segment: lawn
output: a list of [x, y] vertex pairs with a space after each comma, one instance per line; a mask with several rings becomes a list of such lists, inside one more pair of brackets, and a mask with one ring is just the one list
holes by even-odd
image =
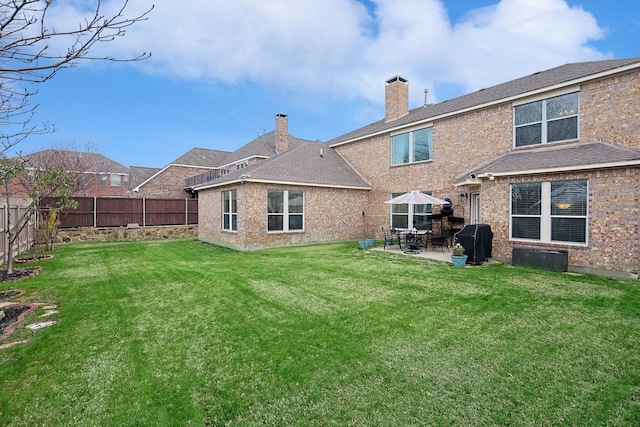
[[[44, 267], [39, 276], [18, 282], [0, 284], [0, 289], [25, 289], [23, 300], [57, 305], [56, 325], [34, 332], [20, 327], [11, 338], [27, 342], [0, 350], [0, 425], [7, 426], [362, 426], [473, 425], [636, 426], [640, 424], [640, 282], [548, 272], [496, 264], [460, 269], [433, 261], [358, 249], [357, 242], [278, 249], [241, 253], [192, 240], [68, 244], [50, 260], [38, 262]], [[42, 314], [40, 309], [27, 318], [27, 324]]]

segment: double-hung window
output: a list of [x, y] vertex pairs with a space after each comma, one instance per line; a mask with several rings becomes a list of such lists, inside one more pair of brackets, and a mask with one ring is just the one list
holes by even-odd
[[[391, 204], [391, 228], [402, 228], [406, 229], [410, 228], [425, 229], [432, 229], [431, 220], [428, 215], [432, 213], [432, 205], [428, 204]], [[392, 193], [391, 198], [396, 197], [404, 193]]]
[[564, 95], [515, 106], [514, 112], [515, 136], [515, 146], [518, 147], [578, 139], [579, 111], [579, 100], [578, 91]]
[[268, 231], [302, 231], [304, 228], [304, 192], [291, 190], [268, 190], [267, 201]]
[[232, 231], [237, 231], [237, 190], [230, 190], [228, 191], [222, 191], [222, 226], [223, 230]]
[[117, 174], [110, 174], [110, 186], [115, 187], [121, 186], [121, 175]]
[[399, 165], [424, 161], [432, 159], [433, 129], [430, 127], [391, 136], [392, 137], [391, 143], [392, 161], [392, 165]]
[[511, 238], [537, 241], [582, 244], [587, 244], [587, 224], [588, 184], [587, 180], [570, 180], [568, 181], [561, 181], [515, 184], [511, 184]]

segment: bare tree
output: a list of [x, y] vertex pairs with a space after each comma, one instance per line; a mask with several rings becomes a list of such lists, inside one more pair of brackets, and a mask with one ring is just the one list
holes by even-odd
[[[32, 134], [52, 132], [54, 127], [47, 122], [36, 124], [32, 122], [37, 105], [32, 105], [30, 101], [37, 92], [37, 86], [51, 79], [62, 69], [72, 67], [82, 60], [125, 61], [137, 61], [150, 57], [148, 52], [131, 58], [119, 59], [107, 56], [89, 56], [95, 46], [125, 35], [126, 29], [138, 22], [146, 20], [153, 7], [141, 14], [133, 17], [127, 17], [125, 12], [129, 1], [123, 0], [122, 6], [110, 15], [104, 15], [100, 0], [96, 0], [93, 12], [71, 29], [54, 25], [51, 6], [53, 0], [0, 0], [0, 142], [0, 184], [3, 188], [8, 207], [16, 179], [25, 172], [24, 158], [8, 159], [7, 152]], [[69, 197], [72, 185], [67, 167], [60, 166], [52, 168], [34, 168], [33, 183], [26, 192], [33, 198], [29, 210], [31, 214], [38, 201], [47, 194], [59, 197], [63, 204], [71, 203]], [[28, 222], [28, 218], [13, 218], [8, 214], [6, 231], [9, 237], [9, 249], [8, 272], [12, 269], [11, 249], [20, 232]]]
[[[34, 87], [52, 78], [62, 69], [72, 67], [82, 60], [127, 61], [136, 61], [148, 58], [151, 53], [143, 53], [132, 58], [120, 59], [107, 56], [89, 56], [90, 51], [97, 45], [125, 35], [126, 29], [135, 23], [146, 20], [153, 7], [140, 15], [127, 18], [125, 12], [129, 2], [125, 0], [120, 8], [110, 16], [102, 13], [101, 2], [97, 0], [91, 15], [72, 29], [57, 29], [51, 21], [50, 5], [57, 0], [0, 0], [0, 123], [2, 147], [0, 151], [0, 158], [5, 158], [8, 150], [30, 135], [37, 133], [45, 133], [53, 131], [53, 126], [48, 123], [33, 124], [32, 119], [37, 105], [32, 105], [30, 101], [37, 91]], [[62, 52], [53, 47], [61, 45], [66, 46]]]
[[47, 169], [35, 169], [32, 174], [26, 173], [30, 178], [30, 184], [26, 190], [28, 198], [27, 206], [22, 213], [18, 213], [15, 218], [10, 213], [11, 196], [15, 193], [16, 185], [20, 186], [23, 184], [16, 184], [16, 179], [20, 176], [25, 174], [25, 161], [20, 158], [6, 159], [0, 159], [0, 179], [4, 185], [4, 193], [7, 210], [7, 219], [6, 228], [8, 236], [7, 259], [7, 272], [11, 275], [13, 268], [13, 249], [23, 229], [28, 226], [29, 222], [34, 216], [41, 201], [46, 198], [56, 198], [56, 206], [51, 207], [43, 218], [47, 223], [52, 214], [55, 218], [60, 210], [64, 208], [74, 208], [78, 204], [71, 197], [71, 190], [74, 179], [74, 175], [65, 171], [63, 167], [58, 166]]

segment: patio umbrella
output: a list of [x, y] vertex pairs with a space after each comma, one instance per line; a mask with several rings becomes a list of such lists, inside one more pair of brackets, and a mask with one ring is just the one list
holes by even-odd
[[414, 190], [388, 200], [384, 203], [391, 204], [421, 204], [444, 205], [451, 202], [429, 195], [417, 190]]

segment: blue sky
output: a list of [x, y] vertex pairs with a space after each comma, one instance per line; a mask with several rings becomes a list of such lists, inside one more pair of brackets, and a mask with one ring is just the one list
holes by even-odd
[[[14, 147], [26, 154], [50, 147], [88, 147], [126, 166], [163, 167], [194, 147], [233, 151], [264, 132], [274, 130], [276, 113], [289, 114], [289, 133], [300, 138], [325, 141], [384, 117], [384, 80], [398, 73], [409, 80], [411, 109], [424, 103], [424, 89], [429, 88], [429, 102], [438, 102], [498, 83], [571, 62], [640, 56], [640, 3], [636, 0], [271, 0], [131, 0], [127, 10], [132, 14], [156, 4], [148, 20], [129, 29], [125, 37], [99, 47], [95, 53], [127, 58], [151, 50], [152, 58], [138, 63], [85, 62], [64, 71], [38, 88], [36, 121], [54, 123], [56, 133], [34, 136]], [[52, 15], [59, 26], [77, 23], [81, 15], [72, 8], [80, 8], [87, 0], [54, 0]], [[122, 0], [102, 0], [106, 9], [122, 4]]]

